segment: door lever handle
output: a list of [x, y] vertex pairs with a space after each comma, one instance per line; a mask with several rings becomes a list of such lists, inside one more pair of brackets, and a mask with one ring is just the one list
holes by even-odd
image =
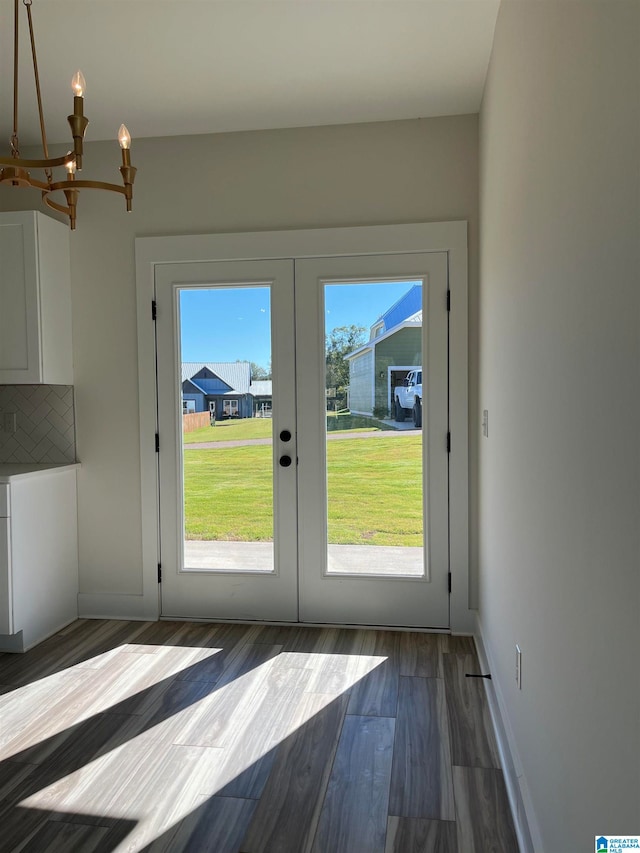
[[292, 460], [290, 456], [288, 455], [284, 455], [279, 458], [279, 463], [281, 467], [288, 467], [292, 464]]

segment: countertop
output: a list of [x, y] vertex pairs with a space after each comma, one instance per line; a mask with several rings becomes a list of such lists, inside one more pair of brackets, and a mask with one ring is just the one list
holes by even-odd
[[74, 463], [52, 464], [48, 463], [36, 464], [27, 464], [7, 463], [5, 464], [0, 464], [0, 483], [9, 483], [11, 480], [37, 476], [46, 473], [76, 469], [80, 467], [80, 463]]

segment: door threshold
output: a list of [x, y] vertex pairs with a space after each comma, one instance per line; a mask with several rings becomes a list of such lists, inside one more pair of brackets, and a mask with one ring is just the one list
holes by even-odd
[[385, 631], [418, 632], [442, 634], [448, 635], [453, 634], [449, 628], [406, 626], [362, 624], [307, 622], [296, 622], [234, 619], [228, 618], [201, 618], [161, 615], [159, 621], [175, 621], [200, 623], [223, 624], [254, 625], [268, 627], [272, 626], [279, 627], [303, 627], [376, 630]]

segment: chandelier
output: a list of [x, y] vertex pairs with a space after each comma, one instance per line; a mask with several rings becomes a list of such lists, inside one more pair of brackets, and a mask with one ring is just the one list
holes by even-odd
[[[10, 142], [11, 157], [0, 157], [0, 183], [16, 187], [41, 189], [43, 202], [50, 208], [67, 216], [71, 230], [76, 230], [76, 210], [80, 189], [98, 189], [121, 193], [125, 196], [127, 211], [131, 211], [133, 190], [136, 168], [131, 166], [130, 157], [131, 136], [124, 124], [119, 127], [118, 139], [122, 152], [122, 164], [119, 168], [122, 176], [123, 185], [104, 182], [76, 179], [76, 172], [82, 171], [83, 142], [88, 120], [83, 113], [86, 84], [81, 72], [77, 71], [72, 80], [73, 100], [73, 114], [67, 117], [73, 139], [73, 150], [61, 157], [53, 158], [49, 156], [42, 103], [31, 8], [32, 0], [23, 0], [27, 15], [34, 72], [36, 95], [44, 160], [23, 160], [20, 155], [18, 133], [18, 56], [19, 34], [19, 0], [14, 0], [14, 60], [13, 83], [13, 130]], [[66, 179], [57, 181], [54, 170], [62, 167], [66, 168]], [[34, 177], [29, 173], [31, 169], [43, 170], [44, 181]], [[56, 192], [61, 202], [55, 201], [52, 197]], [[66, 204], [62, 203], [61, 194], [65, 196]]]

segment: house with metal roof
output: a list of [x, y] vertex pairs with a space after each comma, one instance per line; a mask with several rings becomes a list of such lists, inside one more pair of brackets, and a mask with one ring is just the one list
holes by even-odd
[[348, 405], [352, 413], [371, 416], [375, 412], [391, 412], [393, 388], [403, 382], [408, 371], [422, 366], [422, 285], [416, 283], [404, 295], [371, 325], [369, 341], [346, 356], [350, 372]]
[[217, 419], [236, 418], [248, 418], [254, 416], [256, 403], [262, 411], [271, 409], [271, 381], [262, 381], [251, 384], [251, 363], [244, 361], [227, 363], [211, 362], [182, 362], [182, 413], [201, 412], [214, 412]]
[[256, 380], [251, 382], [250, 390], [253, 400], [253, 408], [254, 416], [259, 417], [270, 417], [272, 413], [272, 380]]

